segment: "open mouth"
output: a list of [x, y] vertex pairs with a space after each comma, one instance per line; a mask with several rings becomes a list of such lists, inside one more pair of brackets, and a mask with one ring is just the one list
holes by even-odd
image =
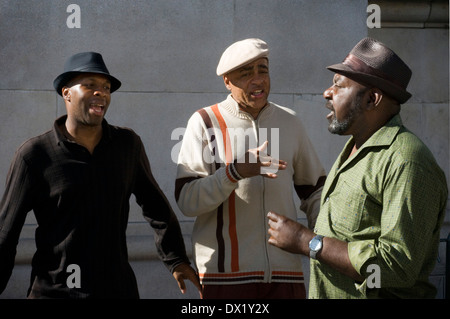
[[334, 115], [334, 111], [332, 111], [325, 117], [329, 120], [332, 119]]
[[335, 113], [334, 110], [332, 103], [329, 100], [326, 104], [326, 108], [330, 110], [331, 112], [325, 117], [328, 119], [332, 119]]
[[257, 98], [262, 97], [264, 94], [264, 90], [254, 90], [256, 91], [252, 91], [251, 94], [252, 97]]
[[100, 116], [104, 115], [105, 111], [105, 105], [96, 103], [91, 103], [90, 105], [90, 109], [91, 113], [95, 114], [96, 115]]

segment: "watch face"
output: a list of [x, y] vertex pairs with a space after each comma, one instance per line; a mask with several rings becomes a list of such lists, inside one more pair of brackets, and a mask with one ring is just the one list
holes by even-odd
[[311, 242], [310, 249], [315, 250], [313, 251], [320, 249], [321, 245], [321, 241], [319, 239], [315, 238], [313, 238], [313, 240]]

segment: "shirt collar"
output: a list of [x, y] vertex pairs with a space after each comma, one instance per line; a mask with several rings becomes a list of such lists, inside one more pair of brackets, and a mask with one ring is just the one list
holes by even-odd
[[[65, 123], [67, 119], [67, 115], [63, 115], [55, 120], [53, 127], [54, 140], [57, 145], [58, 143], [58, 145], [62, 142], [70, 142], [60, 127]], [[108, 123], [105, 119], [103, 119], [102, 124], [102, 128], [103, 132], [102, 136], [102, 140], [110, 140], [111, 138], [111, 132], [110, 127]]]
[[[395, 137], [403, 124], [401, 118], [399, 114], [398, 114], [393, 117], [382, 127], [377, 131], [361, 146], [360, 150], [364, 148], [376, 146], [382, 146], [391, 145]], [[347, 143], [345, 149], [349, 146], [353, 147], [354, 143], [354, 139], [352, 136]]]
[[352, 137], [349, 139], [339, 157], [339, 169], [343, 169], [349, 163], [356, 159], [363, 149], [373, 147], [388, 146], [392, 144], [400, 129], [403, 125], [401, 118], [399, 114], [398, 114], [393, 117], [382, 127], [371, 136], [358, 150], [350, 159], [348, 157], [354, 145], [354, 138]]
[[363, 147], [381, 146], [386, 145], [391, 145], [395, 138], [398, 132], [403, 124], [399, 113], [392, 118], [382, 127], [369, 138], [363, 145]]

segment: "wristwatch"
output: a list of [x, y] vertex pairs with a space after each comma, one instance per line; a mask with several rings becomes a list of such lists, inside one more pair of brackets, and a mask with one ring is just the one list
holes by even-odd
[[310, 253], [310, 258], [315, 259], [318, 252], [322, 249], [323, 245], [323, 237], [325, 236], [319, 235], [314, 236], [309, 243]]

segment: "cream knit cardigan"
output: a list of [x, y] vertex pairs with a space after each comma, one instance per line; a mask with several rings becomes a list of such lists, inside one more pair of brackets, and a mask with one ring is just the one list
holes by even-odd
[[[202, 284], [231, 284], [253, 282], [303, 282], [303, 274], [300, 256], [286, 252], [268, 244], [268, 226], [266, 214], [270, 211], [275, 211], [297, 220], [297, 210], [294, 203], [294, 184], [309, 190], [310, 196], [301, 200], [301, 210], [307, 215], [309, 227], [313, 227], [319, 211], [321, 190], [319, 178], [324, 179], [325, 172], [308, 137], [299, 117], [293, 111], [270, 102], [254, 120], [247, 112], [242, 112], [230, 94], [226, 100], [214, 106], [204, 108], [194, 113], [189, 120], [182, 142], [178, 160], [176, 194], [177, 204], [185, 216], [196, 217], [192, 234], [193, 250], [195, 262]], [[287, 170], [279, 171], [277, 179], [270, 179], [259, 176], [241, 179], [229, 163], [241, 158], [247, 149], [261, 145], [266, 139], [269, 140], [268, 152], [271, 156], [287, 161], [288, 165]]]

